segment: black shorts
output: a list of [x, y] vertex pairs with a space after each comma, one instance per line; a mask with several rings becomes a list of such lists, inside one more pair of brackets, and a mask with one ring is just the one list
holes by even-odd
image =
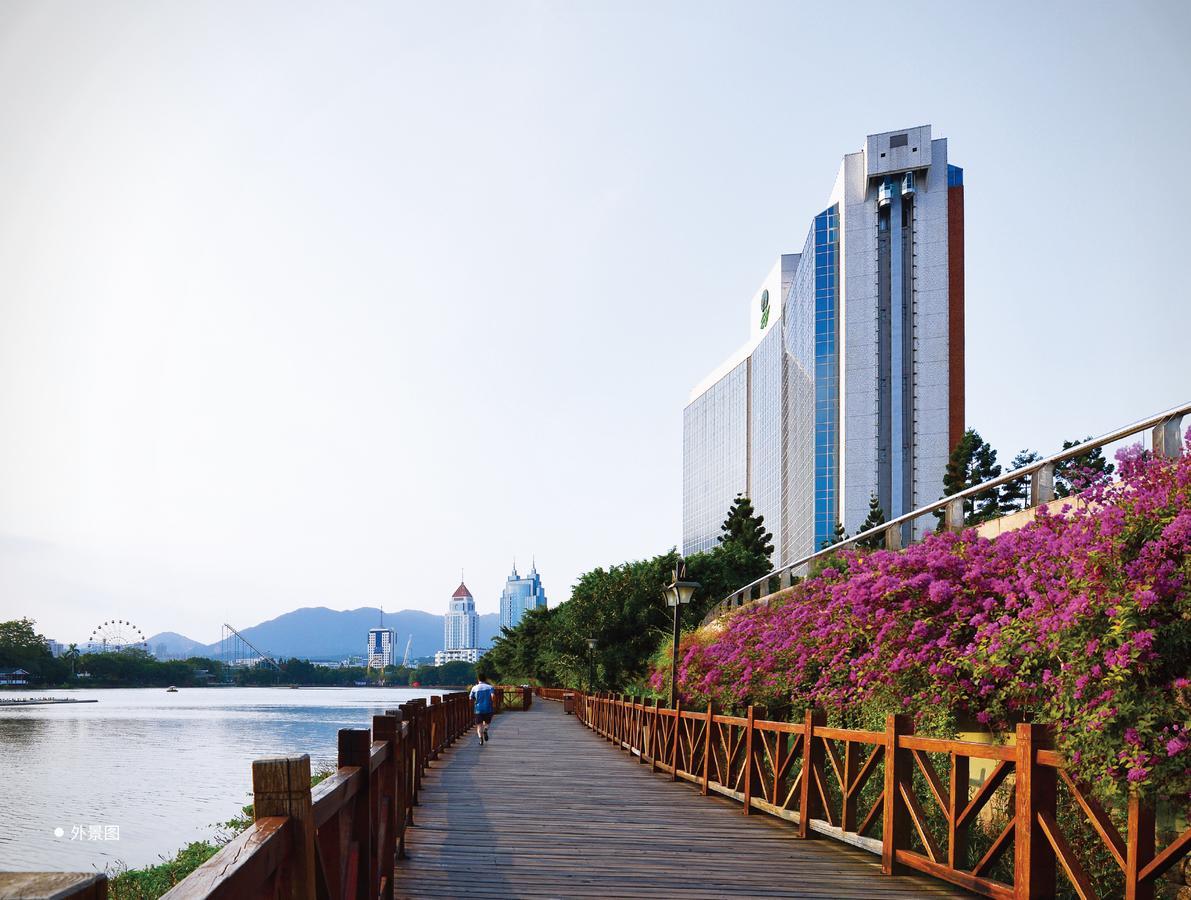
[[493, 717], [493, 713], [474, 713], [474, 721], [475, 725], [486, 724], [490, 724]]

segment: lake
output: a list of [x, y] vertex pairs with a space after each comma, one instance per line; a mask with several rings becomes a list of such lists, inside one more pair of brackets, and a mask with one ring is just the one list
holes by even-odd
[[0, 708], [0, 870], [101, 871], [121, 861], [133, 868], [159, 861], [189, 842], [213, 837], [216, 825], [229, 819], [251, 800], [251, 761], [256, 758], [309, 753], [313, 770], [335, 763], [338, 729], [371, 726], [371, 717], [412, 698], [432, 696], [440, 691], [398, 688], [228, 688], [181, 688], [174, 694], [162, 688], [0, 692], [0, 700], [32, 695], [99, 700], [94, 703]]

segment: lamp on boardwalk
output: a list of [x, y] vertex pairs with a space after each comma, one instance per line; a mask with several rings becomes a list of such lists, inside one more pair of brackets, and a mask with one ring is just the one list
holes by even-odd
[[597, 645], [597, 639], [594, 637], [587, 637], [587, 643], [589, 650], [588, 656], [589, 662], [589, 674], [587, 687], [588, 693], [592, 693], [594, 682], [594, 652]]
[[677, 705], [677, 658], [679, 642], [680, 611], [682, 606], [690, 602], [695, 592], [701, 587], [699, 583], [687, 580], [686, 561], [680, 560], [674, 572], [673, 582], [665, 587], [664, 594], [667, 604], [673, 608], [673, 626], [671, 672], [670, 707], [675, 709]]

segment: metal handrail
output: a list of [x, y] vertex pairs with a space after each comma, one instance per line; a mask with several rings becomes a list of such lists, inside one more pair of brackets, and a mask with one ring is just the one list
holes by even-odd
[[1182, 439], [1180, 428], [1182, 418], [1191, 413], [1191, 403], [1186, 403], [1088, 440], [1012, 471], [938, 500], [833, 544], [768, 573], [734, 592], [711, 609], [703, 619], [704, 625], [728, 610], [743, 605], [745, 594], [777, 577], [784, 587], [789, 585], [789, 578], [794, 570], [881, 533], [888, 549], [900, 549], [902, 527], [916, 519], [940, 510], [945, 512], [945, 529], [958, 532], [963, 526], [963, 502], [1005, 484], [1031, 476], [1031, 505], [1037, 506], [1054, 500], [1053, 470], [1058, 463], [1154, 427], [1154, 452], [1164, 456], [1178, 456], [1181, 451]]

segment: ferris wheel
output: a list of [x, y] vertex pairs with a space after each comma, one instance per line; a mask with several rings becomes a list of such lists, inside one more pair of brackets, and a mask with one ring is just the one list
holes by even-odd
[[132, 649], [148, 650], [148, 646], [143, 632], [134, 624], [125, 620], [118, 619], [103, 622], [92, 631], [87, 643], [94, 649], [100, 652], [116, 652]]

